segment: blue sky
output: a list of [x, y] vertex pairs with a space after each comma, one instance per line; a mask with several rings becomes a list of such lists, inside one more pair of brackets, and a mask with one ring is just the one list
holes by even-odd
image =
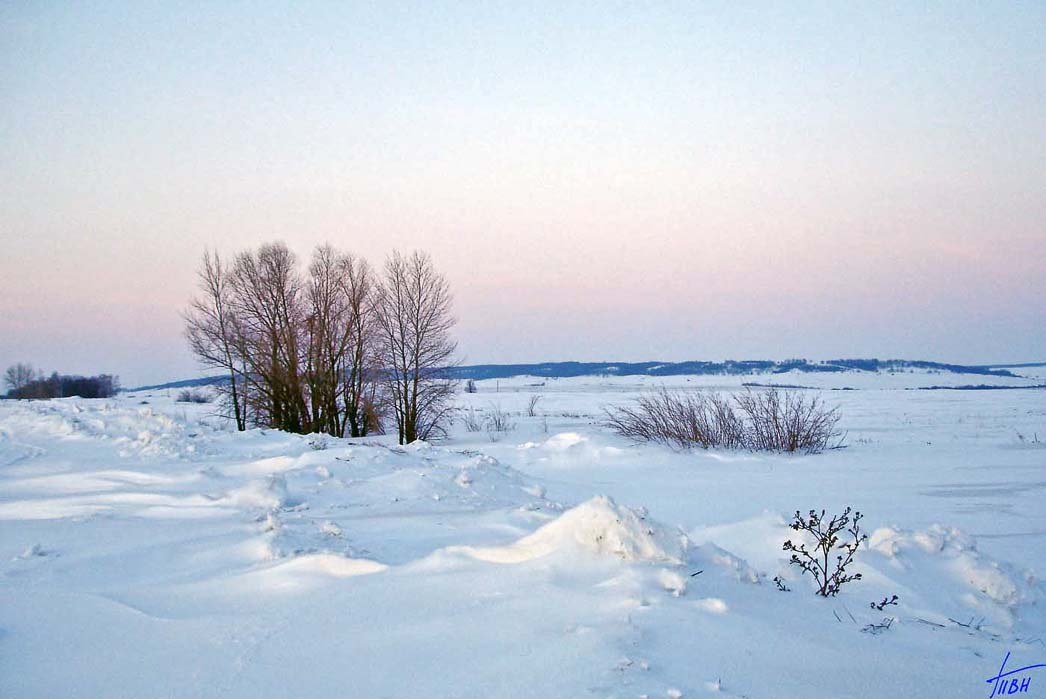
[[924, 4], [564, 3], [542, 4], [108, 3], [3, 5], [0, 15], [0, 364], [26, 359], [52, 370], [119, 372], [128, 384], [184, 376], [196, 371], [179, 332], [197, 261], [207, 245], [226, 253], [278, 238], [302, 254], [327, 240], [379, 263], [391, 249], [427, 248], [455, 288], [461, 350], [467, 362], [769, 357], [890, 356], [977, 362], [1046, 359], [1046, 193], [1046, 5], [1039, 3]]

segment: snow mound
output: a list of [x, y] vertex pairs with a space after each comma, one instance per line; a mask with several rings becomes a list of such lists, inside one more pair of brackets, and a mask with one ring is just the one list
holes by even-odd
[[282, 560], [266, 567], [243, 574], [240, 579], [253, 591], [264, 590], [277, 592], [294, 590], [314, 586], [332, 578], [346, 578], [372, 574], [387, 570], [387, 566], [373, 560], [340, 556], [335, 554], [309, 554]]
[[269, 569], [270, 573], [278, 572], [282, 574], [297, 573], [324, 575], [331, 577], [351, 577], [379, 572], [387, 569], [386, 565], [367, 559], [356, 559], [330, 554], [313, 554], [293, 558], [278, 564]]
[[958, 529], [935, 524], [926, 530], [912, 531], [889, 527], [875, 529], [868, 541], [868, 556], [862, 562], [874, 568], [872, 578], [891, 582], [913, 606], [925, 606], [924, 612], [940, 619], [956, 618], [963, 621], [973, 615], [986, 621], [996, 629], [1010, 629], [1016, 620], [1018, 607], [1036, 601], [1038, 588], [1036, 578], [1029, 572], [1019, 572], [1011, 566], [993, 560], [978, 551], [974, 539]]
[[565, 451], [579, 447], [590, 440], [575, 432], [567, 432], [555, 435], [546, 440], [542, 446], [549, 451]]
[[688, 542], [682, 532], [671, 532], [632, 509], [617, 504], [609, 496], [598, 496], [569, 510], [529, 535], [508, 546], [500, 547], [455, 547], [451, 549], [485, 561], [503, 563], [517, 563], [535, 559], [560, 551], [574, 552], [582, 551], [601, 556], [611, 556], [626, 560], [679, 564], [685, 559]]
[[528, 458], [576, 461], [599, 460], [603, 458], [616, 456], [622, 453], [620, 449], [610, 446], [597, 446], [587, 437], [575, 432], [564, 432], [556, 434], [541, 442], [527, 442], [516, 447], [521, 451], [528, 454]]

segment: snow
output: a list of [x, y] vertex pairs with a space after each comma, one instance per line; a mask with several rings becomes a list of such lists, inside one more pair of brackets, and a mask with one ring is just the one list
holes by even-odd
[[[456, 426], [447, 441], [398, 446], [389, 437], [343, 440], [256, 429], [236, 434], [209, 404], [174, 403], [175, 391], [146, 391], [109, 400], [0, 401], [0, 697], [188, 697], [377, 696], [546, 697], [855, 696], [981, 696], [1008, 651], [1014, 668], [1046, 661], [1046, 623], [1041, 576], [1046, 564], [1046, 394], [1040, 389], [989, 391], [915, 390], [921, 387], [988, 383], [1011, 386], [1041, 383], [1042, 378], [954, 377], [943, 373], [833, 374], [480, 380], [478, 393], [458, 396], [463, 407], [506, 410], [516, 428], [493, 437]], [[625, 442], [601, 426], [602, 409], [659, 386], [737, 390], [743, 382], [812, 385], [842, 413], [848, 448], [803, 456], [701, 451], [683, 453]], [[817, 508], [839, 513], [847, 504], [861, 511], [868, 538], [852, 567], [863, 575], [835, 598], [821, 599], [781, 549], [792, 513]], [[525, 415], [529, 396], [541, 395], [536, 417]], [[869, 605], [897, 594], [899, 603], [876, 610]]]

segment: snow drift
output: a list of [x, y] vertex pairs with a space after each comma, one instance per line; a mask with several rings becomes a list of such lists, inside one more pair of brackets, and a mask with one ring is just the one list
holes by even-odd
[[624, 560], [679, 564], [685, 559], [688, 542], [683, 532], [672, 532], [636, 511], [618, 504], [608, 496], [600, 495], [571, 509], [532, 533], [507, 546], [499, 547], [453, 547], [447, 550], [460, 552], [481, 560], [500, 563], [516, 563], [543, 557], [556, 552], [575, 552], [582, 551], [599, 556], [615, 557]]

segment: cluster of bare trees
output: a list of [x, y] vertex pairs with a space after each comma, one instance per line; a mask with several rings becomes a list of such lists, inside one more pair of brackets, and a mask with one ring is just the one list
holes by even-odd
[[186, 335], [193, 352], [205, 365], [223, 370], [230, 379], [219, 388], [240, 431], [250, 426], [266, 426], [299, 433], [321, 432], [337, 436], [360, 436], [383, 431], [383, 418], [394, 417], [400, 443], [439, 436], [447, 422], [453, 385], [444, 372], [453, 361], [456, 346], [450, 336], [453, 323], [449, 285], [426, 253], [390, 254], [381, 276], [364, 260], [326, 245], [316, 248], [307, 269], [302, 273], [293, 252], [280, 242], [241, 253], [228, 264], [215, 253], [205, 254], [200, 272], [200, 292], [186, 312]]
[[819, 398], [802, 393], [771, 388], [764, 391], [748, 390], [739, 394], [725, 396], [717, 393], [659, 391], [641, 396], [632, 405], [609, 408], [606, 412], [606, 424], [616, 432], [633, 440], [657, 442], [681, 449], [693, 447], [817, 453], [835, 445], [842, 436], [837, 427], [840, 417], [836, 409], [827, 407]]
[[119, 392], [119, 381], [117, 376], [102, 374], [94, 376], [61, 375], [54, 371], [49, 377], [41, 371], [37, 371], [28, 363], [19, 363], [8, 367], [4, 374], [4, 383], [8, 390], [5, 397], [15, 399], [45, 399], [78, 396], [84, 398], [108, 398]]

